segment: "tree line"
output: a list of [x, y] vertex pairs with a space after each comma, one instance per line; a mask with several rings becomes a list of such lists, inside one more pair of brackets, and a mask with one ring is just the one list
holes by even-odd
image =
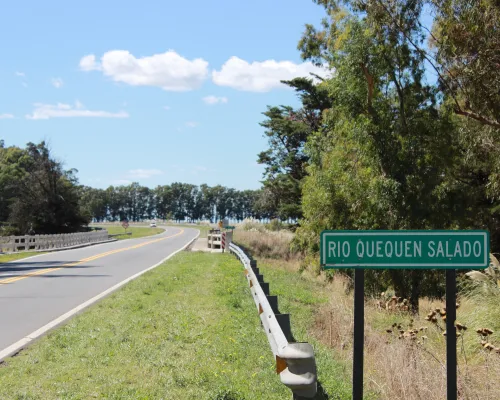
[[211, 187], [205, 184], [197, 185], [176, 182], [169, 185], [160, 185], [152, 189], [135, 183], [125, 186], [111, 186], [106, 189], [97, 189], [84, 186], [80, 187], [82, 208], [89, 219], [97, 222], [126, 220], [137, 221], [156, 218], [164, 220], [191, 221], [209, 220], [213, 222], [226, 218], [230, 218], [240, 221], [246, 218], [267, 218], [270, 214], [259, 209], [257, 199], [261, 191], [255, 190], [248, 190], [240, 191], [219, 185]]
[[[500, 9], [495, 1], [441, 0], [313, 0], [326, 11], [321, 26], [307, 25], [298, 46], [302, 59], [327, 68], [330, 75], [296, 79], [283, 82], [295, 90], [301, 101], [301, 107], [268, 106], [263, 123], [270, 147], [259, 155], [259, 162], [266, 166], [262, 192], [267, 205], [273, 205], [281, 218], [297, 217], [301, 223], [293, 245], [307, 254], [309, 263], [319, 268], [319, 233], [325, 229], [488, 229], [491, 234], [493, 252], [500, 251], [500, 38]], [[435, 296], [444, 294], [439, 275], [433, 271], [367, 271], [371, 278], [370, 287], [382, 291], [390, 284], [399, 296], [409, 298], [416, 309], [420, 294]], [[432, 28], [422, 25], [424, 9], [435, 17]]]
[[79, 184], [77, 177], [78, 170], [72, 169], [65, 170], [62, 163], [54, 158], [45, 142], [37, 144], [28, 143], [24, 149], [14, 146], [6, 147], [3, 141], [0, 141], [0, 235], [10, 235], [68, 233], [85, 230], [89, 222], [120, 221], [124, 220], [137, 221], [157, 218], [165, 220], [190, 221], [209, 220], [213, 222], [226, 218], [230, 218], [240, 221], [246, 218], [266, 219], [272, 217], [275, 213], [260, 204], [261, 190], [245, 190], [241, 191], [219, 185], [211, 187], [205, 184], [199, 186], [185, 183], [173, 183], [169, 185], [160, 185], [152, 189], [135, 183], [125, 186], [111, 186], [106, 189], [97, 189]]

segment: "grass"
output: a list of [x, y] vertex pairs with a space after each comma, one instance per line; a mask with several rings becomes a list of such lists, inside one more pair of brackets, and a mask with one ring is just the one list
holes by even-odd
[[101, 226], [107, 230], [110, 235], [119, 234], [123, 234], [126, 232], [131, 232], [133, 235], [123, 235], [115, 237], [116, 239], [120, 240], [132, 238], [139, 238], [151, 236], [159, 234], [165, 231], [161, 228], [141, 227], [130, 227], [126, 230], [120, 226]]
[[[302, 271], [300, 256], [291, 257], [286, 245], [290, 241], [286, 236], [280, 245], [278, 236], [271, 237], [267, 232], [247, 232], [237, 231], [235, 239], [251, 250], [259, 262], [258, 266], [270, 288], [272, 294], [278, 294], [282, 312], [290, 312], [292, 327], [297, 338], [315, 344], [318, 363], [318, 378], [328, 387], [330, 374], [345, 373], [349, 382], [352, 362], [353, 310], [353, 296], [346, 289], [352, 282], [337, 273], [332, 280], [327, 281], [324, 274], [317, 276], [307, 269]], [[365, 299], [365, 390], [368, 398], [418, 400], [416, 399], [437, 400], [446, 398], [446, 374], [445, 370], [446, 350], [446, 340], [443, 334], [445, 323], [440, 318], [437, 325], [425, 320], [426, 314], [432, 309], [443, 308], [445, 302], [421, 299], [420, 306], [421, 314], [415, 317], [403, 312], [393, 312], [377, 308], [375, 299]], [[486, 340], [496, 347], [500, 348], [500, 290], [486, 294], [477, 291], [459, 297], [460, 306], [457, 310], [457, 320], [468, 327], [457, 342], [460, 399], [500, 399], [500, 390], [496, 382], [500, 374], [500, 353], [486, 350], [482, 347], [476, 329], [489, 328], [495, 332]], [[419, 332], [417, 340], [411, 340], [409, 336], [399, 339], [398, 329], [392, 328], [392, 334], [386, 332], [394, 323], [401, 324], [403, 330], [426, 327], [424, 331]], [[329, 367], [325, 369], [324, 360], [331, 362], [332, 357], [339, 361], [335, 365], [343, 365], [343, 369]]]
[[[290, 392], [274, 373], [275, 363], [239, 263], [229, 255], [183, 252], [171, 260], [134, 281], [72, 320], [66, 325], [50, 333], [16, 356], [8, 359], [0, 367], [0, 399], [7, 399], [144, 399], [191, 399], [230, 400], [257, 399], [276, 400], [290, 397]], [[326, 354], [320, 353], [320, 367], [324, 374], [335, 375], [338, 367], [327, 360]], [[299, 297], [307, 303], [321, 301], [302, 290]], [[293, 304], [294, 309], [298, 314], [299, 308]], [[279, 290], [287, 291], [285, 285]]]
[[298, 258], [297, 255], [290, 250], [290, 245], [294, 235], [288, 231], [270, 231], [261, 227], [260, 231], [250, 230], [236, 230], [235, 234], [239, 241], [243, 243], [250, 248], [256, 257], [261, 257], [273, 259], [278, 259], [287, 261]]
[[5, 254], [1, 254], [0, 257], [0, 264], [9, 262], [23, 259], [29, 257], [45, 254], [44, 252], [18, 252], [20, 253]]
[[[270, 291], [272, 295], [278, 295], [279, 312], [290, 314], [292, 332], [295, 340], [308, 342], [314, 346], [315, 355], [318, 372], [318, 380], [327, 398], [333, 400], [350, 399], [352, 388], [349, 375], [351, 367], [349, 363], [336, 357], [336, 353], [324, 343], [325, 336], [321, 337], [315, 337], [311, 333], [317, 323], [317, 310], [326, 305], [329, 300], [327, 284], [309, 279], [304, 275], [289, 271], [285, 268], [278, 268], [276, 260], [269, 259], [258, 263], [260, 273], [264, 275], [264, 281], [270, 283]], [[368, 394], [364, 398], [371, 399], [372, 395]]]

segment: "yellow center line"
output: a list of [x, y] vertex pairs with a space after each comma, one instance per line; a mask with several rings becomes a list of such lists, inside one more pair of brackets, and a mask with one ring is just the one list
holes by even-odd
[[118, 249], [113, 250], [99, 254], [74, 262], [65, 264], [59, 267], [49, 267], [41, 270], [28, 273], [0, 280], [0, 285], [12, 283], [30, 277], [45, 274], [51, 272], [57, 271], [64, 268], [80, 265], [84, 263], [92, 261], [114, 254], [121, 252], [130, 250], [137, 249], [144, 246], [162, 241], [171, 238], [178, 236], [184, 233], [184, 228], [178, 233], [170, 236], [164, 237], [146, 242], [136, 245], [124, 248]]

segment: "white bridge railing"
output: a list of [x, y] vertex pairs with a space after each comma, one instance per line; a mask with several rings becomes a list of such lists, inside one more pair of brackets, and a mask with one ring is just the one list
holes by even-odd
[[64, 234], [44, 235], [8, 236], [0, 237], [0, 252], [9, 252], [47, 250], [76, 246], [84, 244], [104, 242], [110, 238], [107, 230], [98, 230], [100, 231]]
[[263, 277], [259, 272], [256, 261], [250, 260], [243, 250], [231, 242], [228, 249], [242, 262], [245, 269], [245, 274], [264, 329], [276, 361], [276, 370], [280, 377], [282, 383], [292, 390], [294, 399], [307, 399], [314, 398], [317, 393], [317, 373], [313, 347], [308, 343], [302, 343], [294, 342], [291, 333], [289, 314], [279, 314], [277, 296], [269, 296], [269, 284], [263, 282]]

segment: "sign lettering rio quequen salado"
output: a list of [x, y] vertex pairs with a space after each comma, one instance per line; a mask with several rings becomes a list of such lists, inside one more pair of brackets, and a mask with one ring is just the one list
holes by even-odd
[[439, 230], [429, 231], [325, 231], [321, 232], [320, 253], [321, 264], [325, 269], [338, 268], [385, 269], [485, 269], [489, 263], [489, 232], [476, 230], [460, 231], [444, 231]]

